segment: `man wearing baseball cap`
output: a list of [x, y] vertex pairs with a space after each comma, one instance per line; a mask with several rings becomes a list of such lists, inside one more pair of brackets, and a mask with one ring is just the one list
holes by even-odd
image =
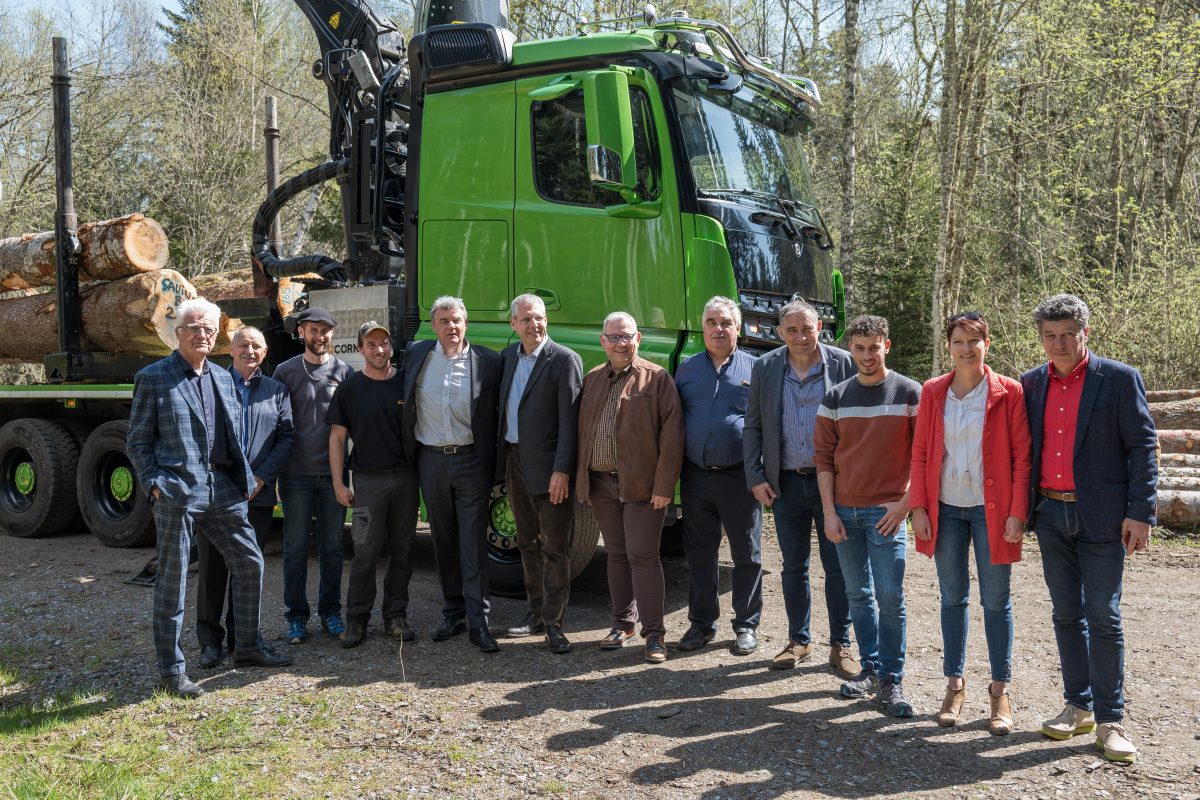
[[[330, 424], [329, 463], [335, 493], [340, 504], [353, 509], [352, 535], [354, 547], [346, 598], [346, 630], [341, 639], [342, 648], [354, 648], [364, 641], [376, 594], [376, 563], [386, 543], [387, 559], [381, 609], [385, 633], [402, 641], [413, 641], [416, 633], [407, 621], [408, 588], [412, 573], [409, 557], [418, 515], [418, 481], [403, 447], [402, 414], [404, 394], [403, 377], [391, 363], [392, 347], [389, 328], [377, 321], [369, 321], [358, 329], [357, 348], [365, 362], [363, 369], [342, 383], [331, 402], [325, 420]], [[353, 476], [353, 489], [343, 481], [347, 439], [354, 441], [348, 464]]]
[[349, 365], [330, 354], [331, 334], [337, 323], [328, 310], [311, 306], [298, 316], [297, 333], [304, 345], [304, 352], [278, 365], [272, 377], [288, 386], [295, 429], [291, 455], [279, 477], [279, 492], [284, 514], [284, 540], [283, 569], [288, 643], [299, 644], [306, 638], [310, 608], [307, 597], [308, 535], [315, 511], [320, 571], [317, 611], [326, 634], [338, 638], [345, 630], [341, 614], [341, 580], [344, 561], [342, 543], [345, 513], [334, 492], [329, 463], [329, 425], [324, 421], [331, 399], [340, 384], [354, 373]]

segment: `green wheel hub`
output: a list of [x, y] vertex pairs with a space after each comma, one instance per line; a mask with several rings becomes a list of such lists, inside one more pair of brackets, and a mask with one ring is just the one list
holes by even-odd
[[34, 493], [36, 482], [36, 471], [32, 462], [24, 461], [17, 465], [14, 472], [14, 484], [18, 491], [23, 495], [28, 496]]
[[135, 488], [135, 481], [132, 473], [127, 467], [118, 467], [112, 471], [109, 481], [109, 490], [112, 496], [117, 500], [121, 502], [126, 502], [133, 496]]
[[493, 529], [498, 537], [508, 540], [504, 546], [512, 546], [516, 533], [515, 520], [510, 501], [507, 496], [501, 496], [493, 501], [490, 514]]

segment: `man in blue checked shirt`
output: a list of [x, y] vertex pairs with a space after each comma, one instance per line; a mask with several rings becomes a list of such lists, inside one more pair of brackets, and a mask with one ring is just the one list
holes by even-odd
[[726, 530], [734, 563], [732, 587], [734, 643], [731, 652], [740, 655], [752, 654], [758, 647], [756, 632], [762, 611], [761, 506], [746, 485], [743, 464], [743, 429], [755, 357], [737, 347], [742, 315], [735, 301], [719, 296], [710, 299], [703, 310], [703, 334], [706, 350], [687, 358], [677, 370], [676, 381], [683, 409], [686, 451], [681, 478], [681, 495], [684, 548], [690, 571], [689, 611], [690, 627], [677, 644], [680, 650], [689, 651], [705, 647], [714, 637], [720, 612], [718, 596], [718, 557], [722, 527]]

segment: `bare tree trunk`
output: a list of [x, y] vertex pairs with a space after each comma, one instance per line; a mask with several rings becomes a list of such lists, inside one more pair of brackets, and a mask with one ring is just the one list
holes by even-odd
[[309, 230], [315, 218], [325, 186], [325, 184], [319, 184], [311, 189], [292, 240], [287, 250], [286, 258], [292, 258], [299, 255], [303, 246]]
[[856, 194], [857, 122], [856, 105], [858, 57], [859, 53], [858, 16], [860, 0], [845, 0], [844, 11], [844, 42], [842, 64], [843, 90], [842, 147], [843, 160], [842, 181], [842, 213], [839, 249], [839, 266], [848, 295], [846, 301], [847, 306], [853, 307], [853, 280], [855, 249], [855, 206]]

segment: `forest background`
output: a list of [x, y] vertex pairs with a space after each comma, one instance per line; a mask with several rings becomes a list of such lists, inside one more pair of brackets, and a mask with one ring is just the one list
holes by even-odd
[[[727, 23], [746, 47], [785, 71], [815, 78], [824, 100], [808, 149], [820, 206], [838, 244], [837, 260], [848, 281], [848, 313], [878, 313], [892, 321], [893, 367], [920, 379], [945, 369], [942, 321], [953, 310], [981, 310], [992, 324], [992, 366], [1015, 375], [1043, 359], [1031, 321], [1032, 308], [1046, 295], [1069, 290], [1086, 298], [1092, 309], [1092, 345], [1101, 353], [1140, 366], [1151, 389], [1200, 386], [1200, 4], [1193, 0], [887, 0], [880, 2], [813, 0], [691, 0], [687, 13]], [[0, 237], [53, 228], [54, 182], [50, 73], [52, 35], [68, 36], [72, 63], [76, 207], [83, 222], [139, 211], [158, 219], [171, 237], [172, 267], [191, 277], [247, 267], [251, 219], [265, 192], [262, 128], [265, 96], [278, 96], [284, 177], [326, 160], [328, 130], [325, 91], [309, 70], [318, 53], [315, 36], [292, 0], [185, 0], [166, 9], [140, 0], [95, 0], [59, 5], [0, 0]], [[572, 34], [576, 21], [640, 13], [638, 3], [565, 0], [512, 0], [513, 26], [520, 39]], [[283, 217], [287, 253], [342, 250], [338, 194], [330, 187], [293, 202]], [[408, 32], [414, 8], [403, 0], [379, 0], [376, 5]]]

